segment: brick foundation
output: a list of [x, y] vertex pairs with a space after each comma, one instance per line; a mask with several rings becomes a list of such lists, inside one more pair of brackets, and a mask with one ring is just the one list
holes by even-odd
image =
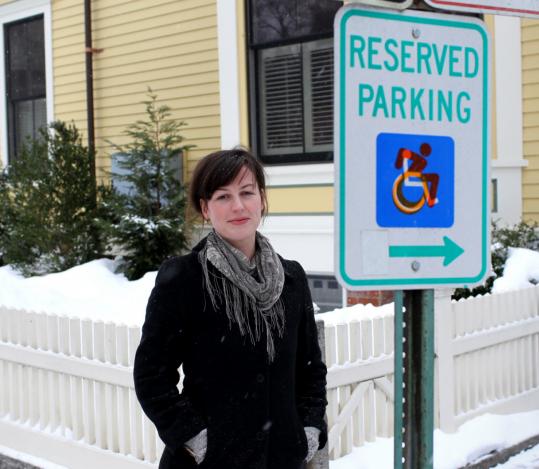
[[373, 290], [371, 291], [347, 291], [347, 306], [351, 306], [357, 304], [371, 304], [375, 306], [380, 306], [394, 301], [394, 291], [389, 291]]

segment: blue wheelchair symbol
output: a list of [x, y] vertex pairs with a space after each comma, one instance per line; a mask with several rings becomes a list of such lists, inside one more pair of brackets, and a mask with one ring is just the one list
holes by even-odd
[[376, 216], [378, 225], [382, 227], [429, 227], [444, 228], [452, 226], [454, 222], [454, 140], [446, 136], [436, 136], [384, 133], [377, 135], [376, 148]]

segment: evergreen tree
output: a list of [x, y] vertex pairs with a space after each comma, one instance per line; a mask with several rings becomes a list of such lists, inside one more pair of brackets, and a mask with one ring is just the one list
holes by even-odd
[[120, 171], [112, 174], [114, 180], [120, 182], [124, 190], [109, 194], [105, 201], [116, 222], [108, 226], [114, 242], [123, 254], [119, 269], [130, 279], [137, 279], [149, 271], [156, 270], [164, 259], [172, 255], [181, 254], [187, 246], [188, 228], [185, 216], [186, 200], [185, 186], [180, 182], [180, 176], [174, 168], [173, 160], [182, 157], [184, 151], [191, 147], [182, 143], [184, 139], [179, 131], [186, 123], [171, 118], [170, 108], [165, 105], [158, 105], [156, 95], [149, 91], [149, 99], [143, 102], [146, 108], [146, 120], [140, 120], [129, 126], [125, 133], [132, 141], [126, 145], [113, 145]]
[[61, 271], [102, 256], [103, 243], [98, 231], [94, 199], [94, 188], [90, 168], [90, 156], [87, 148], [82, 143], [77, 127], [57, 121], [40, 132], [40, 138], [27, 142], [16, 159], [8, 166], [0, 184], [0, 202], [3, 222], [0, 226], [0, 249], [5, 263], [11, 264], [27, 276]]

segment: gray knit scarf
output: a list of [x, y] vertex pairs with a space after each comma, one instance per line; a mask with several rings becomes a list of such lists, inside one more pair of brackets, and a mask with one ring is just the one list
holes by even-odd
[[[198, 254], [203, 270], [206, 288], [213, 306], [216, 310], [219, 304], [223, 304], [230, 324], [236, 323], [242, 336], [248, 335], [253, 345], [261, 339], [263, 331], [265, 332], [268, 357], [271, 363], [275, 357], [274, 332], [282, 338], [285, 322], [284, 309], [280, 298], [284, 284], [284, 271], [281, 261], [267, 239], [256, 231], [256, 249], [254, 258], [251, 262], [241, 251], [232, 246], [213, 230], [207, 237], [205, 246]], [[209, 263], [215, 267], [221, 275], [210, 272], [208, 268]]]

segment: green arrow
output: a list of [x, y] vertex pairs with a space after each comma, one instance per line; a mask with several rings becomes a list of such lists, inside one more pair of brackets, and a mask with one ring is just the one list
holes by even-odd
[[463, 253], [464, 253], [464, 249], [459, 246], [448, 237], [444, 236], [443, 239], [444, 244], [436, 246], [389, 246], [389, 257], [444, 257], [443, 265], [447, 266]]

